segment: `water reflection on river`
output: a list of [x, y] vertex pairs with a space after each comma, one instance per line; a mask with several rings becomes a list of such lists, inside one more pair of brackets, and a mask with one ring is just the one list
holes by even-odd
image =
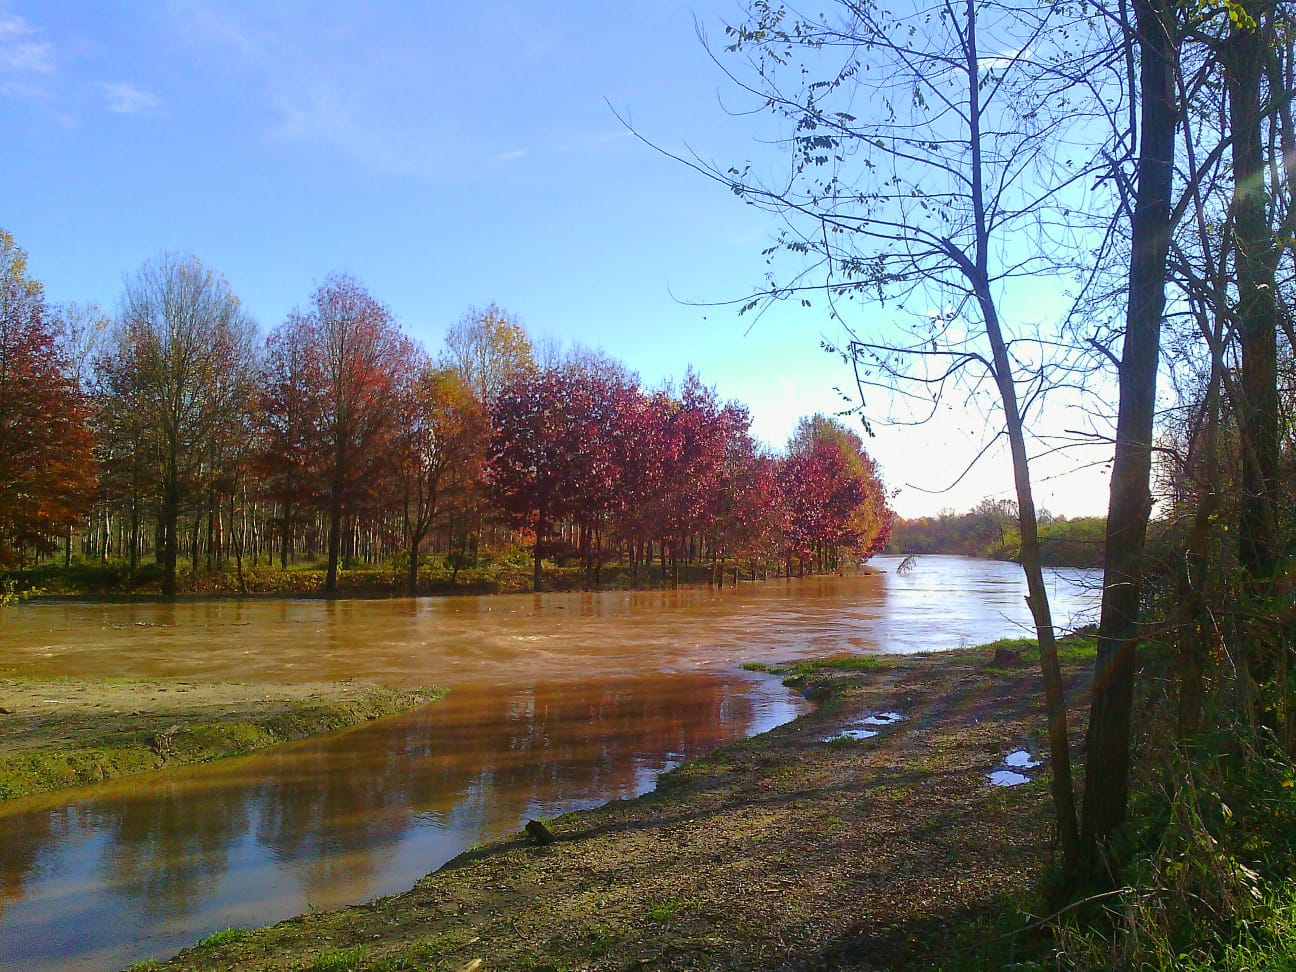
[[[670, 765], [794, 717], [798, 703], [776, 681], [739, 672], [742, 660], [780, 660], [830, 652], [941, 649], [1021, 632], [1027, 619], [1017, 567], [951, 558], [923, 558], [915, 571], [877, 575], [744, 585], [736, 589], [349, 602], [231, 601], [160, 604], [31, 604], [0, 613], [0, 667], [27, 675], [116, 675], [277, 681], [356, 677], [397, 685], [434, 682], [454, 689], [450, 699], [403, 717], [241, 760], [146, 776], [80, 791], [72, 805], [55, 795], [0, 806], [0, 969], [116, 968], [140, 957], [164, 955], [219, 927], [260, 924], [314, 907], [331, 907], [402, 889], [479, 839], [515, 830], [527, 816], [548, 815], [641, 793]], [[1083, 573], [1054, 575], [1055, 615], [1064, 624], [1093, 604]]]
[[167, 954], [220, 927], [258, 924], [314, 907], [334, 907], [409, 887], [420, 876], [484, 837], [515, 830], [529, 816], [546, 816], [644, 792], [660, 773], [681, 760], [793, 717], [796, 707], [755, 681], [693, 674], [618, 680], [572, 692], [569, 684], [547, 684], [505, 696], [468, 689], [423, 710], [325, 739], [287, 746], [263, 755], [98, 786], [71, 806], [50, 798], [0, 806], [0, 968], [117, 968], [140, 956]]

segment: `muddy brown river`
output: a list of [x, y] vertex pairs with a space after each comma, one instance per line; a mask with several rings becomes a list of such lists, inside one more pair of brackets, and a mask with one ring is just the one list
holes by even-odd
[[[0, 671], [39, 676], [111, 676], [281, 682], [353, 678], [396, 686], [436, 684], [453, 689], [448, 699], [397, 718], [245, 757], [0, 805], [0, 969], [115, 969], [145, 957], [163, 957], [220, 928], [265, 924], [313, 908], [332, 908], [401, 890], [468, 847], [518, 828], [528, 817], [552, 815], [646, 792], [671, 765], [794, 718], [804, 705], [775, 679], [742, 671], [743, 661], [773, 662], [832, 653], [940, 650], [1028, 632], [1023, 581], [1016, 565], [925, 556], [911, 573], [899, 574], [895, 557], [874, 559], [881, 573], [671, 591], [350, 601], [228, 600], [158, 604], [35, 603], [0, 610]], [[1096, 605], [1093, 571], [1061, 570], [1050, 573], [1056, 621], [1062, 628], [1091, 619]]]

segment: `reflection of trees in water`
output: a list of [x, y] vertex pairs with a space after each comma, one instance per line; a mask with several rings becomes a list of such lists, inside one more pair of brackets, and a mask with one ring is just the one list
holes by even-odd
[[4, 917], [5, 905], [23, 899], [25, 878], [51, 849], [69, 835], [69, 812], [64, 809], [56, 812], [14, 815], [0, 815], [0, 831], [5, 835], [0, 844], [0, 920]]
[[164, 774], [158, 783], [115, 789], [112, 796], [79, 804], [79, 809], [21, 815], [6, 823], [6, 837], [0, 846], [0, 905], [21, 896], [23, 882], [58, 846], [75, 811], [75, 830], [97, 829], [106, 839], [91, 842], [103, 854], [96, 867], [110, 892], [126, 900], [133, 911], [152, 917], [194, 914], [213, 893], [229, 866], [232, 846], [250, 834], [257, 851], [238, 853], [239, 862], [259, 864], [268, 860], [294, 865], [307, 900], [322, 889], [341, 885], [366, 890], [420, 813], [463, 835], [462, 845], [515, 828], [525, 815], [634, 795], [654, 772], [745, 734], [752, 720], [752, 703], [737, 688], [705, 675], [675, 675], [592, 683], [546, 684], [508, 696], [469, 689], [403, 717], [317, 741], [288, 746], [250, 759]]
[[303, 893], [313, 901], [327, 888], [354, 883], [367, 887], [385, 856], [410, 826], [408, 793], [409, 763], [398, 744], [386, 749], [381, 742], [397, 743], [400, 737], [368, 729], [350, 733], [313, 745], [287, 747], [264, 766], [258, 761], [258, 779], [251, 785], [248, 799], [256, 805], [256, 841], [279, 861], [299, 865]]
[[248, 831], [250, 824], [248, 803], [222, 788], [181, 787], [163, 782], [131, 796], [105, 804], [88, 803], [83, 826], [103, 833], [108, 849], [97, 865], [105, 885], [129, 900], [143, 914], [150, 917], [191, 914], [215, 888], [226, 870], [229, 847], [239, 835]]
[[[427, 745], [415, 771], [411, 806], [427, 812], [446, 813], [470, 795], [481, 801], [476, 813], [480, 833], [500, 833], [537, 808], [557, 808], [631, 796], [640, 790], [646, 777], [684, 758], [708, 752], [724, 741], [743, 736], [751, 722], [751, 701], [730, 696], [734, 688], [705, 675], [678, 675], [589, 684], [545, 684], [515, 695], [502, 707], [494, 697], [456, 692], [446, 702], [418, 714], [428, 724], [413, 736]], [[461, 809], [454, 814], [457, 822], [465, 817]]]

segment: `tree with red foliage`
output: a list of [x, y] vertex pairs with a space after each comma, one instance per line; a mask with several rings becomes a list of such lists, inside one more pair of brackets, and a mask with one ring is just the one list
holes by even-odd
[[721, 404], [714, 388], [703, 385], [697, 374], [690, 369], [685, 376], [678, 409], [674, 412], [668, 433], [675, 451], [675, 465], [666, 526], [672, 549], [674, 579], [678, 583], [678, 563], [687, 538], [698, 534], [706, 535], [717, 510], [728, 502], [730, 464], [744, 451], [743, 442], [750, 426], [750, 417], [745, 407], [735, 402]]
[[628, 397], [619, 415], [617, 424], [618, 464], [622, 470], [615, 513], [621, 537], [630, 544], [631, 585], [638, 584], [638, 567], [650, 542], [664, 535], [668, 503], [678, 464], [678, 439], [672, 435], [672, 418], [680, 405], [666, 392], [661, 390], [650, 393], [638, 391]]
[[79, 520], [93, 502], [95, 483], [87, 404], [59, 346], [57, 330], [43, 297], [41, 284], [27, 275], [25, 254], [6, 231], [0, 230], [0, 561], [27, 547], [48, 548], [53, 537]]
[[328, 526], [328, 565], [324, 592], [335, 594], [344, 517], [375, 504], [397, 469], [397, 434], [400, 415], [399, 385], [414, 368], [415, 347], [400, 331], [387, 307], [371, 296], [357, 280], [345, 275], [330, 275], [312, 296], [312, 307], [304, 317], [305, 345], [319, 360], [318, 371], [311, 370], [322, 384], [315, 390], [320, 409], [316, 446], [321, 456]]
[[612, 507], [619, 475], [612, 435], [615, 393], [577, 368], [551, 368], [532, 373], [519, 373], [503, 387], [490, 408], [490, 442], [488, 452], [487, 483], [491, 497], [515, 525], [535, 530], [533, 581], [536, 591], [542, 587], [541, 563], [548, 532], [555, 521], [574, 513], [588, 519]]
[[788, 563], [794, 557], [803, 563], [813, 555], [820, 570], [836, 566], [843, 550], [865, 559], [885, 546], [894, 515], [886, 503], [885, 492], [874, 463], [864, 449], [862, 440], [837, 422], [820, 414], [801, 421], [789, 444], [789, 453], [779, 473], [788, 513]]
[[621, 504], [620, 498], [625, 486], [626, 416], [631, 413], [640, 394], [637, 379], [619, 363], [605, 356], [588, 352], [579, 352], [569, 356], [562, 370], [571, 388], [577, 390], [573, 400], [575, 406], [569, 413], [577, 426], [576, 434], [583, 440], [578, 461], [572, 468], [574, 476], [568, 513], [578, 533], [578, 545], [586, 573], [586, 583], [595, 587], [599, 582], [603, 552], [603, 538]]
[[748, 430], [750, 424], [745, 420], [729, 425], [725, 456], [707, 503], [705, 519], [711, 553], [713, 583], [722, 583], [728, 558], [761, 558], [772, 553], [775, 539], [783, 534], [783, 497], [779, 486], [775, 461], [760, 451]]

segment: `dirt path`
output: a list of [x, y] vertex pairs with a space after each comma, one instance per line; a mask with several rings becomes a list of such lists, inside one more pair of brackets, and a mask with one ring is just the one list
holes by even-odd
[[284, 685], [182, 681], [35, 679], [0, 678], [0, 800], [118, 777], [136, 772], [242, 754], [277, 743], [342, 728], [427, 703], [443, 694], [435, 689], [400, 691], [358, 682], [327, 682]]
[[[813, 689], [828, 696], [820, 711], [667, 774], [653, 793], [552, 821], [557, 843], [539, 848], [520, 836], [468, 851], [405, 893], [339, 912], [303, 916], [269, 929], [226, 932], [180, 954], [167, 967], [188, 969], [530, 969], [910, 969], [939, 960], [951, 968], [965, 967], [958, 953], [983, 918], [1029, 887], [1046, 863], [1052, 829], [1045, 765], [1031, 783], [1011, 788], [991, 787], [987, 777], [1013, 749], [1037, 752], [1044, 724], [1035, 668], [993, 669], [984, 652], [909, 658], [876, 672], [819, 676]], [[876, 730], [877, 736], [824, 742], [844, 729]]]

